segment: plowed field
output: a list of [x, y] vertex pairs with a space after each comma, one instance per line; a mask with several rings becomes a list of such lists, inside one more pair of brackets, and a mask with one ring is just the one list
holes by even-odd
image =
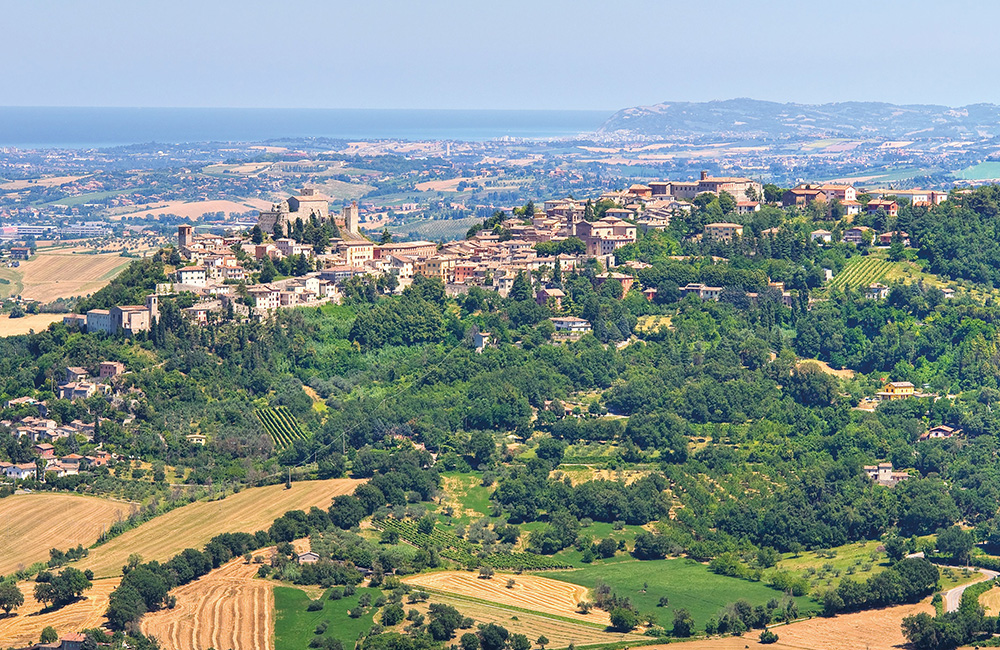
[[254, 564], [246, 565], [242, 559], [236, 559], [193, 582], [175, 589], [170, 593], [177, 598], [176, 607], [148, 614], [142, 620], [141, 627], [144, 634], [156, 636], [162, 647], [172, 650], [205, 650], [209, 648], [225, 648], [233, 650], [271, 650], [273, 646], [273, 597], [271, 583], [253, 579], [259, 565]]

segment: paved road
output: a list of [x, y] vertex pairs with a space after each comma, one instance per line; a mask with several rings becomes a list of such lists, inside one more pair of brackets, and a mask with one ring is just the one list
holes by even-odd
[[988, 580], [998, 576], [998, 572], [984, 569], [978, 569], [983, 576], [982, 580], [979, 580], [956, 587], [943, 593], [943, 599], [946, 612], [952, 612], [958, 610], [964, 590], [968, 587], [984, 580]]

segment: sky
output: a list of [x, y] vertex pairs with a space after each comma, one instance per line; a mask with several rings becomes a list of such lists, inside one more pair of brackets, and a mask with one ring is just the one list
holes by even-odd
[[612, 110], [667, 101], [703, 101], [743, 97], [784, 102], [817, 103], [854, 100], [960, 105], [1000, 101], [1000, 86], [992, 82], [1000, 44], [993, 31], [1000, 17], [1000, 2], [979, 2], [782, 0], [763, 2], [712, 0], [657, 1], [529, 0], [353, 0], [239, 0], [0, 0], [3, 21], [0, 106], [41, 106], [336, 108], [572, 109]]

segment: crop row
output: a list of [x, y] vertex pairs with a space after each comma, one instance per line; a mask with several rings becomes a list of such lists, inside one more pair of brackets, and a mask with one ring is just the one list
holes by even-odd
[[851, 264], [846, 268], [831, 281], [831, 286], [836, 287], [862, 287], [881, 280], [892, 267], [890, 262], [876, 258], [865, 258], [864, 260]]
[[518, 570], [537, 570], [565, 568], [569, 565], [548, 557], [532, 553], [514, 552], [497, 552], [482, 556], [476, 555], [480, 547], [467, 540], [461, 538], [449, 531], [435, 527], [431, 533], [421, 533], [417, 528], [417, 522], [413, 520], [402, 520], [387, 518], [373, 522], [374, 526], [382, 530], [389, 530], [398, 533], [401, 539], [420, 548], [440, 547], [442, 556], [457, 562], [467, 567], [488, 566], [495, 569]]
[[280, 449], [289, 446], [296, 440], [306, 438], [305, 434], [292, 414], [283, 405], [278, 407], [257, 409], [256, 414], [263, 426], [270, 436], [276, 448]]

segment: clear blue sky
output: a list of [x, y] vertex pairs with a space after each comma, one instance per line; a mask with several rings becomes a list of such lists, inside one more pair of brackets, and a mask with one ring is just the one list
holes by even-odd
[[614, 109], [663, 101], [698, 101], [739, 97], [810, 103], [861, 100], [958, 105], [1000, 101], [1000, 87], [994, 81], [1000, 43], [994, 32], [1000, 18], [1000, 2], [957, 0], [945, 3], [916, 0], [892, 2], [745, 1], [539, 0], [351, 0], [239, 0], [0, 0], [3, 21], [0, 105], [43, 106], [197, 106], [226, 107]]

